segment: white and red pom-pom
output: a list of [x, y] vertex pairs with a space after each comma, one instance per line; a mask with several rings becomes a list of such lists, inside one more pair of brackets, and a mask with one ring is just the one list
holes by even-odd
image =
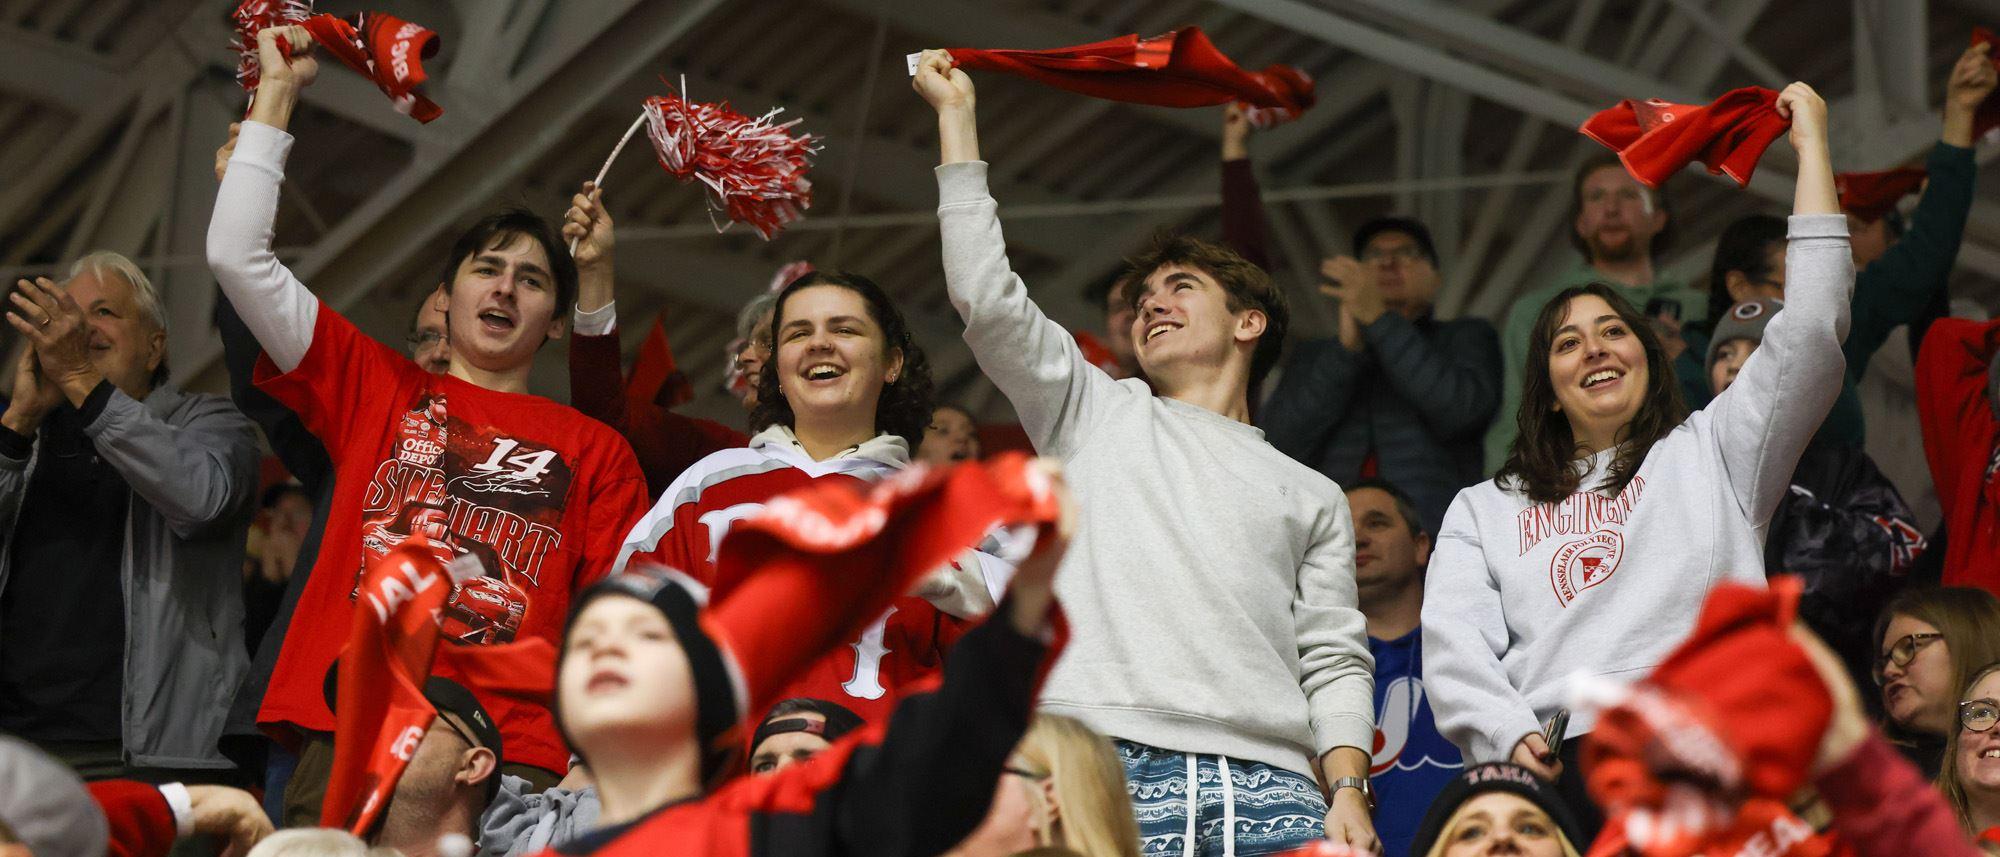
[[257, 33], [270, 27], [301, 23], [312, 15], [312, 0], [244, 0], [232, 14], [234, 29], [231, 47], [237, 53], [239, 60], [236, 76], [245, 91], [255, 91], [261, 77], [261, 67], [258, 54]]
[[[728, 103], [693, 103], [676, 94], [648, 98], [644, 105], [649, 135], [661, 166], [678, 179], [697, 180], [707, 187], [712, 221], [718, 213], [731, 222], [745, 223], [768, 240], [786, 225], [801, 218], [811, 202], [811, 184], [806, 175], [818, 150], [818, 138], [808, 134], [794, 136], [791, 131], [799, 119], [780, 124], [773, 121], [782, 108], [776, 108], [759, 117], [748, 117], [731, 109]], [[728, 228], [726, 222], [716, 222], [718, 231]]]

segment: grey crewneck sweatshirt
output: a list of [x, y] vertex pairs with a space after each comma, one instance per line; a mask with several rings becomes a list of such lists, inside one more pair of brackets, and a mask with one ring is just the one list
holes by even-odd
[[1070, 333], [1043, 315], [1011, 269], [983, 161], [937, 167], [944, 266], [951, 301], [966, 323], [964, 336], [985, 374], [1008, 396], [1038, 452], [1061, 459], [1079, 506], [1079, 527], [1055, 583], [1073, 633], [1043, 692], [1041, 709], [1078, 718], [1103, 734], [1170, 750], [1239, 757], [1312, 776], [1311, 759], [1341, 745], [1368, 750], [1372, 742], [1372, 663], [1356, 598], [1350, 512], [1337, 485], [1268, 445], [1261, 430], [1196, 406], [1154, 395], [1142, 380], [1116, 381], [1086, 361]]
[[[1790, 217], [1785, 305], [1770, 321], [1762, 341], [1729, 389], [1653, 445], [1628, 485], [1614, 494], [1603, 490], [1616, 447], [1583, 460], [1585, 489], [1558, 503], [1537, 504], [1492, 480], [1462, 490], [1447, 513], [1428, 569], [1423, 612], [1424, 680], [1439, 729], [1475, 762], [1501, 760], [1569, 700], [1572, 675], [1595, 676], [1626, 683], [1646, 676], [1687, 636], [1712, 585], [1725, 581], [1761, 586], [1765, 579], [1762, 543], [1802, 452], [1841, 391], [1845, 364], [1842, 351], [1854, 278], [1845, 217], [1837, 214]], [[1577, 710], [1568, 729], [1571, 738], [1591, 731], [1595, 716]]]

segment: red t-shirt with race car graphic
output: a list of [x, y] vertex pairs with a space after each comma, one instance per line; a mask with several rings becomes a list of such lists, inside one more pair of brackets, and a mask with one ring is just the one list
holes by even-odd
[[[299, 601], [257, 720], [266, 728], [330, 731], [335, 722], [322, 697], [323, 681], [348, 634], [361, 569], [414, 536], [438, 546], [443, 560], [467, 553], [479, 557], [489, 576], [455, 589], [441, 618], [448, 641], [471, 644], [507, 642], [522, 634], [558, 643], [572, 595], [609, 572], [626, 530], [648, 507], [646, 487], [629, 445], [610, 428], [543, 397], [488, 390], [449, 376], [429, 374], [322, 304], [310, 348], [295, 370], [282, 374], [266, 359], [260, 359], [256, 383], [295, 412], [324, 443], [335, 465], [335, 490], [317, 558]], [[474, 689], [502, 729], [504, 760], [563, 772], [569, 756], [547, 709]]]

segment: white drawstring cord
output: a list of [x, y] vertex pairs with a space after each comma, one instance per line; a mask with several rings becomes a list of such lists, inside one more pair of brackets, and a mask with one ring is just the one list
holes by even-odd
[[1224, 843], [1224, 857], [1235, 857], [1234, 840], [1235, 819], [1233, 785], [1231, 778], [1228, 758], [1218, 754], [1218, 766], [1221, 777], [1223, 793]]
[[1183, 857], [1194, 857], [1197, 853], [1196, 841], [1198, 802], [1198, 764], [1196, 755], [1190, 752], [1186, 755], [1187, 763], [1187, 782], [1186, 793], [1188, 801], [1186, 831], [1184, 842]]

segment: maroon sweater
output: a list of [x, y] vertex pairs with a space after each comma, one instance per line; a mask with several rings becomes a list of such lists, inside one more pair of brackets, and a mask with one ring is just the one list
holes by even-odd
[[683, 416], [655, 403], [630, 404], [624, 387], [619, 340], [615, 332], [606, 335], [572, 335], [569, 354], [571, 406], [585, 415], [605, 423], [626, 439], [633, 449], [647, 484], [649, 497], [655, 500], [690, 465], [713, 452], [748, 445], [747, 435], [714, 421]]
[[1816, 777], [1815, 785], [1833, 815], [1832, 828], [1856, 857], [1980, 857], [1981, 853], [1966, 837], [1941, 795], [1878, 733], [1872, 733], [1845, 761]]

